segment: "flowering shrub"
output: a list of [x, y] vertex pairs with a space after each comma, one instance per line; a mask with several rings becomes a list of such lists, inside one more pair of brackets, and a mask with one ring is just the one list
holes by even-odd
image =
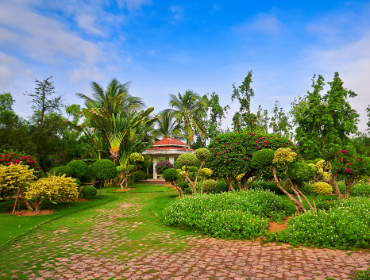
[[160, 161], [162, 162], [158, 162], [155, 167], [157, 173], [160, 174], [161, 174], [166, 170], [170, 168], [173, 168], [173, 164], [168, 161]]
[[208, 168], [202, 168], [200, 171], [200, 175], [203, 176], [209, 177], [210, 176], [213, 174], [212, 170]]
[[320, 246], [330, 248], [346, 249], [361, 248], [369, 248], [370, 240], [370, 198], [358, 197], [354, 197], [343, 200], [339, 200], [333, 203], [333, 207], [326, 211], [309, 211], [301, 215], [288, 220], [288, 228], [273, 236], [270, 241], [286, 242], [296, 246], [301, 244], [304, 246]]
[[179, 201], [174, 202], [164, 210], [164, 222], [168, 225], [176, 226], [177, 225], [195, 228], [203, 233], [219, 238], [224, 238], [239, 239], [248, 238], [253, 239], [259, 236], [263, 236], [266, 232], [268, 221], [266, 217], [270, 217], [283, 209], [284, 202], [283, 199], [268, 191], [258, 190], [248, 190], [245, 192], [229, 192], [220, 194], [216, 194], [197, 196], [189, 196]]
[[[208, 147], [211, 153], [206, 166], [211, 169], [216, 177], [223, 178], [228, 184], [230, 189], [234, 190], [233, 181], [239, 189], [244, 190], [248, 188], [253, 181], [247, 182], [251, 178], [257, 178], [261, 171], [252, 166], [252, 158], [257, 151], [267, 149], [276, 150], [279, 148], [290, 148], [297, 153], [297, 149], [290, 140], [279, 135], [262, 133], [255, 133], [244, 131], [239, 132], [229, 132], [220, 134], [212, 140]], [[244, 175], [240, 182], [235, 183], [237, 175], [244, 173]]]
[[31, 156], [27, 155], [18, 154], [14, 152], [8, 152], [6, 153], [0, 154], [0, 165], [10, 166], [12, 164], [16, 165], [19, 164], [27, 165], [31, 168], [38, 171], [39, 170], [39, 166], [37, 163]]

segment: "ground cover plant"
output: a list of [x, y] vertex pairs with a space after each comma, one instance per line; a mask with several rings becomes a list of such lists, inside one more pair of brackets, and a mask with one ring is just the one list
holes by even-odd
[[309, 211], [301, 215], [288, 220], [288, 228], [272, 236], [269, 240], [285, 242], [295, 245], [313, 246], [320, 246], [330, 248], [346, 249], [355, 248], [368, 248], [370, 243], [370, 198], [362, 197], [355, 197], [344, 200], [338, 200], [334, 202], [332, 207], [327, 210]]
[[276, 195], [268, 191], [257, 189], [255, 190], [249, 190], [245, 192], [232, 192], [217, 194], [189, 196], [173, 203], [165, 209], [164, 220], [164, 224], [175, 226], [184, 226], [196, 229], [206, 234], [219, 238], [245, 239], [247, 238], [252, 239], [265, 234], [268, 222], [268, 217], [272, 217], [285, 214], [282, 213], [284, 201]]

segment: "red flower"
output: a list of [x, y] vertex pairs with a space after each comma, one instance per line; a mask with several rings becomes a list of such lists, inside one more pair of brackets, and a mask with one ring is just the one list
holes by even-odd
[[347, 167], [346, 172], [350, 174], [351, 172], [352, 174], [352, 170], [348, 168]]
[[24, 155], [22, 158], [22, 161], [25, 161], [26, 159], [26, 157]]
[[7, 163], [9, 160], [9, 158], [6, 158]]
[[344, 149], [343, 148], [342, 153], [347, 154], [348, 152], [348, 151]]
[[348, 165], [351, 166], [353, 164], [350, 162], [348, 162]]
[[15, 159], [14, 162], [18, 164], [20, 161], [17, 159]]

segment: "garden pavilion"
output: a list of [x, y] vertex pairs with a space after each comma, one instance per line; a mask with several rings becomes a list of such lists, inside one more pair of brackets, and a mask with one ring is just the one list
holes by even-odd
[[188, 147], [190, 146], [176, 139], [170, 138], [165, 138], [153, 144], [151, 148], [149, 148], [142, 153], [144, 155], [150, 155], [153, 160], [153, 179], [158, 179], [158, 176], [155, 167], [158, 162], [158, 157], [164, 157], [169, 159], [169, 162], [173, 164], [176, 157], [184, 153], [194, 153], [194, 150]]

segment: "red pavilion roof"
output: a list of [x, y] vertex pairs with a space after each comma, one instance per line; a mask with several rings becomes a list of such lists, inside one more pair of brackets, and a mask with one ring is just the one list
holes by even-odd
[[[176, 139], [172, 138], [165, 138], [153, 144], [154, 147], [167, 147], [170, 149], [174, 149], [179, 146], [181, 147], [188, 148], [190, 147], [187, 144], [180, 141]], [[151, 149], [153, 149], [152, 147]]]

